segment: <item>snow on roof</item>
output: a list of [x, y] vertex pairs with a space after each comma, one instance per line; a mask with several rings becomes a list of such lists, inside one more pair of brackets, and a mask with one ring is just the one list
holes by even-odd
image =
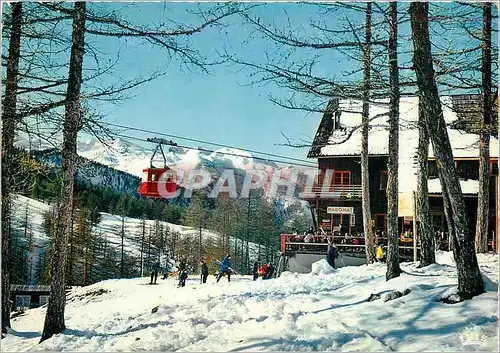
[[[477, 194], [479, 189], [479, 182], [476, 180], [460, 180], [461, 189], [463, 194]], [[438, 179], [429, 179], [428, 182], [428, 192], [431, 193], [441, 193], [441, 187], [440, 180]]]
[[[354, 100], [341, 100], [339, 106], [341, 113], [340, 120], [343, 130], [334, 130], [329, 140], [330, 144], [321, 148], [321, 156], [335, 156], [358, 155], [361, 150], [361, 118], [362, 102]], [[381, 155], [388, 154], [388, 100], [384, 100], [377, 103], [370, 103], [370, 116], [369, 153], [373, 155]], [[406, 144], [405, 138], [410, 137], [413, 142], [418, 143], [418, 132], [416, 125], [418, 118], [418, 97], [403, 97], [400, 101], [400, 145]], [[448, 127], [448, 133], [455, 157], [478, 157], [478, 135], [454, 129]], [[457, 115], [451, 108], [451, 97], [442, 97], [442, 107], [445, 120], [448, 125], [458, 119]], [[498, 157], [498, 139], [492, 136], [490, 148], [492, 157]], [[347, 141], [348, 134], [352, 129], [356, 129]], [[428, 155], [433, 157], [432, 146]]]
[[[418, 143], [418, 130], [416, 126], [418, 118], [418, 97], [403, 97], [400, 101], [399, 158], [399, 192], [411, 192], [416, 190], [416, 168], [414, 164]], [[359, 155], [361, 151], [361, 121], [362, 101], [341, 100], [339, 106], [341, 111], [340, 122], [342, 129], [334, 130], [329, 140], [330, 144], [321, 148], [321, 156], [346, 156]], [[370, 104], [369, 155], [388, 155], [388, 100]], [[448, 133], [455, 158], [460, 157], [478, 157], [478, 135], [464, 132], [459, 130], [448, 128]], [[442, 97], [442, 107], [445, 120], [448, 125], [457, 120], [457, 115], [451, 108], [451, 97]], [[498, 157], [499, 151], [498, 139], [491, 136], [490, 151], [490, 157]], [[431, 145], [429, 152], [429, 157], [434, 157]], [[352, 129], [356, 129], [351, 136], [347, 138]], [[469, 188], [471, 183], [464, 183]], [[462, 189], [465, 193], [470, 189]]]

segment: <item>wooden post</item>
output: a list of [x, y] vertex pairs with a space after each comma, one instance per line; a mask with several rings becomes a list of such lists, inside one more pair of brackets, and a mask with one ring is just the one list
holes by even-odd
[[417, 262], [417, 228], [416, 224], [417, 220], [416, 214], [417, 216], [416, 205], [417, 205], [416, 198], [416, 194], [414, 190], [413, 192], [413, 258], [414, 262]]

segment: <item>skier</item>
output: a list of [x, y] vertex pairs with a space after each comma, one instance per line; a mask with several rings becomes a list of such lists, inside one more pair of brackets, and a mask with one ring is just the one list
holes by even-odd
[[187, 269], [185, 270], [183, 270], [180, 275], [180, 281], [178, 287], [185, 287], [186, 281], [188, 277], [188, 274]]
[[201, 259], [200, 266], [201, 264], [201, 281], [203, 284], [206, 283], [209, 272], [208, 271], [208, 267], [204, 259]]
[[337, 254], [337, 250], [335, 244], [329, 238], [328, 241], [328, 246], [327, 261], [330, 266], [335, 269], [335, 259], [338, 255]]
[[178, 287], [183, 287], [185, 286], [185, 282], [188, 276], [187, 275], [187, 266], [185, 258], [182, 258], [179, 264], [178, 268], [179, 278], [179, 282]]
[[253, 265], [253, 279], [254, 281], [257, 280], [259, 273], [258, 275], [259, 262], [257, 261], [255, 261]]
[[[153, 285], [151, 284], [157, 284], [157, 279], [158, 273], [160, 269], [160, 262], [158, 261], [154, 263], [151, 270], [151, 279], [150, 284]], [[154, 283], [153, 283], [153, 279], [154, 279]]]
[[218, 277], [216, 282], [218, 283], [224, 274], [227, 274], [228, 278], [228, 284], [230, 281], [230, 277], [231, 273], [230, 266], [230, 254], [227, 254], [222, 260], [219, 266], [220, 266]]

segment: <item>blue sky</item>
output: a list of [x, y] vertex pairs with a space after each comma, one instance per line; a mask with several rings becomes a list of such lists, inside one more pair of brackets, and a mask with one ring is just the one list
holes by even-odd
[[[268, 99], [270, 95], [286, 98], [290, 93], [272, 84], [253, 86], [249, 71], [233, 65], [222, 65], [211, 67], [209, 75], [198, 71], [191, 72], [180, 68], [176, 60], [169, 60], [163, 49], [146, 45], [140, 45], [130, 40], [102, 39], [89, 35], [89, 40], [112, 57], [120, 51], [120, 61], [114, 70], [122, 79], [130, 79], [167, 66], [168, 74], [133, 91], [134, 97], [118, 104], [101, 103], [93, 105], [111, 122], [177, 135], [185, 136], [305, 159], [307, 152], [306, 148], [298, 149], [275, 145], [285, 142], [282, 133], [294, 139], [312, 139], [322, 114], [290, 110], [275, 105]], [[251, 29], [236, 23], [241, 20], [234, 18], [231, 25], [224, 29], [229, 34], [222, 33], [217, 29], [210, 29], [204, 33], [192, 37], [192, 45], [208, 56], [217, 59], [214, 49], [232, 48], [242, 58], [260, 62], [265, 61], [265, 51], [269, 48], [264, 41], [254, 37], [249, 43], [241, 44], [251, 36]], [[180, 21], [189, 21], [193, 18], [186, 15], [186, 10], [198, 6], [193, 3], [189, 4], [169, 3], [165, 5], [157, 4], [137, 4], [119, 9], [136, 23], [159, 22], [165, 14]], [[279, 21], [286, 18], [282, 10], [287, 9], [290, 15], [309, 23], [309, 15], [294, 4], [267, 5], [260, 14], [265, 21]], [[335, 72], [339, 68], [338, 64], [324, 70]]]
[[[271, 83], [266, 85], [251, 85], [256, 76], [250, 76], [250, 70], [227, 64], [210, 67], [210, 74], [183, 69], [175, 58], [169, 58], [164, 49], [132, 40], [120, 40], [87, 36], [88, 41], [99, 48], [108, 59], [114, 59], [118, 53], [120, 58], [113, 75], [102, 79], [102, 85], [143, 76], [158, 69], [168, 69], [167, 74], [150, 83], [145, 84], [131, 92], [135, 97], [117, 104], [101, 102], [92, 104], [108, 121], [155, 131], [205, 140], [305, 159], [307, 148], [298, 149], [275, 145], [285, 142], [282, 133], [294, 140], [312, 140], [322, 114], [285, 109], [274, 104], [269, 99], [270, 95], [286, 99], [291, 93]], [[266, 62], [266, 53], [276, 53], [279, 48], [256, 35], [239, 17], [231, 17], [226, 28], [212, 28], [189, 38], [190, 45], [208, 57], [217, 60], [217, 51], [227, 49], [242, 59], [257, 62]], [[329, 28], [339, 29], [347, 14], [341, 11], [318, 16], [318, 8], [294, 3], [273, 3], [257, 8], [254, 13], [262, 18], [262, 22], [281, 26], [290, 15], [292, 29], [301, 35], [318, 36], [318, 32], [309, 26], [311, 19], [326, 19]], [[197, 3], [124, 3], [118, 4], [92, 3], [91, 8], [118, 9], [130, 22], [148, 24], [160, 23], [167, 18], [184, 23], [199, 23], [188, 11], [197, 9]], [[358, 68], [358, 64], [335, 51], [322, 51], [323, 56], [315, 70], [326, 77], [339, 77], [343, 72]], [[350, 12], [348, 17], [354, 25], [362, 23], [363, 18]], [[293, 58], [309, 58], [317, 53], [305, 50]], [[411, 50], [411, 38], [403, 38], [400, 46]], [[410, 24], [406, 23], [400, 27], [400, 33], [408, 35]], [[399, 59], [411, 59], [407, 51]], [[179, 143], [194, 144], [178, 140]]]

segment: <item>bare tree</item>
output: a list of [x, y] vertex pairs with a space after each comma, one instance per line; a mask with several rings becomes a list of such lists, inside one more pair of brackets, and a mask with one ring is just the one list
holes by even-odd
[[17, 110], [18, 74], [21, 40], [21, 36], [22, 2], [12, 3], [11, 28], [9, 44], [9, 54], [7, 58], [7, 74], [5, 85], [5, 96], [3, 100], [2, 129], [2, 208], [2, 307], [2, 333], [6, 333], [6, 328], [10, 326], [10, 273], [11, 231], [10, 225], [11, 207], [11, 188], [12, 162], [14, 151], [14, 138], [16, 126], [18, 122]]
[[490, 181], [489, 168], [490, 150], [489, 152], [492, 108], [491, 87], [492, 85], [491, 48], [492, 14], [490, 1], [482, 4], [483, 8], [483, 38], [481, 46], [482, 48], [482, 108], [483, 121], [481, 125], [479, 147], [479, 184], [478, 201], [475, 243], [477, 252], [483, 253], [488, 251], [488, 246], [487, 242], [488, 234], [489, 208], [489, 189]]
[[399, 179], [398, 175], [399, 141], [399, 108], [400, 96], [399, 81], [398, 62], [397, 39], [398, 20], [397, 15], [397, 2], [391, 2], [389, 6], [389, 21], [390, 31], [388, 45], [389, 70], [390, 84], [389, 92], [390, 98], [389, 116], [388, 167], [387, 198], [388, 205], [387, 210], [388, 246], [387, 255], [387, 266], [386, 279], [391, 279], [399, 276], [401, 271], [399, 263], [399, 241], [398, 218], [398, 197]]
[[85, 37], [86, 3], [81, 1], [74, 4], [72, 35], [72, 43], [69, 67], [67, 90], [65, 102], [65, 119], [63, 131], [64, 135], [61, 164], [62, 170], [61, 181], [62, 185], [61, 193], [57, 202], [57, 214], [55, 230], [53, 238], [53, 252], [58, 255], [53, 257], [52, 268], [51, 299], [48, 304], [43, 331], [41, 338], [41, 342], [49, 338], [65, 329], [65, 320], [64, 315], [66, 299], [66, 279], [65, 273], [67, 252], [66, 252], [69, 229], [71, 221], [73, 202], [73, 191], [75, 168], [77, 135], [82, 123], [82, 111], [80, 101]]
[[435, 263], [435, 236], [432, 231], [428, 195], [428, 165], [429, 137], [425, 122], [423, 104], [423, 98], [419, 97], [419, 107], [418, 128], [419, 136], [417, 154], [417, 192], [416, 213], [417, 233], [421, 243], [421, 248], [420, 267], [426, 266]]
[[374, 236], [372, 227], [369, 180], [369, 126], [370, 124], [369, 113], [371, 61], [371, 29], [372, 3], [367, 1], [366, 6], [365, 35], [365, 40], [363, 54], [364, 58], [363, 67], [363, 100], [361, 154], [361, 176], [362, 198], [363, 229], [365, 236], [365, 247], [367, 263], [371, 263], [375, 261], [375, 251]]
[[417, 81], [424, 110], [423, 115], [436, 158], [442, 191], [450, 237], [458, 274], [458, 295], [460, 300], [469, 299], [484, 292], [484, 285], [478, 265], [474, 247], [474, 236], [468, 227], [468, 223], [465, 205], [454, 163], [452, 151], [439, 97], [432, 60], [431, 47], [429, 32], [428, 3], [420, 2], [412, 2], [410, 6], [411, 25], [413, 37], [414, 54], [413, 58]]

